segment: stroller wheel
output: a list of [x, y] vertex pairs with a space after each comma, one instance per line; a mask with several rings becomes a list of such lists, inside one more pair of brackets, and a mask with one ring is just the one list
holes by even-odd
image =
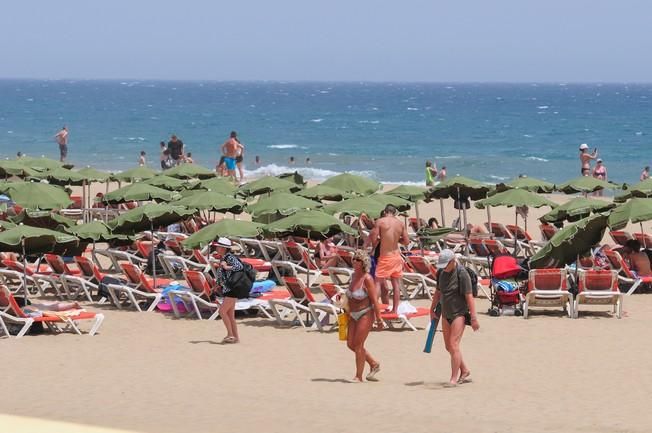
[[493, 308], [489, 309], [489, 315], [492, 317], [498, 317], [499, 315], [499, 310], [496, 308]]
[[522, 316], [523, 314], [523, 310], [519, 308], [516, 308], [514, 312], [514, 315], [517, 316]]

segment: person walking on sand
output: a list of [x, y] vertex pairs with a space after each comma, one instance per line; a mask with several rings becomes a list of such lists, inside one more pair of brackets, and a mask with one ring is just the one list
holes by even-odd
[[240, 150], [241, 150], [242, 146], [237, 139], [237, 133], [233, 130], [228, 138], [221, 147], [221, 151], [224, 158], [224, 164], [226, 168], [226, 175], [233, 178], [235, 180], [237, 180], [236, 175], [236, 159]]
[[591, 160], [597, 159], [598, 152], [596, 147], [592, 153], [588, 153], [589, 146], [585, 142], [579, 146], [580, 155], [579, 156], [581, 164], [581, 176], [589, 176], [591, 171]]
[[60, 156], [60, 162], [64, 162], [67, 157], [68, 149], [68, 137], [69, 133], [67, 127], [65, 124], [62, 128], [54, 137], [59, 146]]
[[640, 175], [640, 181], [642, 181], [647, 180], [650, 176], [650, 167], [646, 165]]
[[347, 347], [355, 353], [356, 372], [352, 382], [357, 383], [362, 383], [365, 363], [369, 363], [370, 371], [366, 377], [367, 381], [377, 381], [376, 375], [380, 372], [380, 363], [374, 359], [364, 346], [366, 340], [372, 328], [374, 320], [380, 330], [384, 327], [381, 315], [377, 292], [373, 279], [369, 273], [371, 264], [368, 254], [363, 250], [356, 250], [353, 257], [353, 272], [346, 294], [348, 301]]
[[425, 172], [426, 186], [433, 186], [438, 173], [436, 167], [430, 160], [426, 161], [425, 166], [426, 167]]
[[376, 283], [378, 292], [387, 279], [391, 279], [393, 291], [393, 304], [391, 308], [392, 313], [397, 313], [398, 305], [400, 301], [401, 283], [404, 263], [399, 250], [399, 243], [406, 246], [409, 242], [409, 238], [406, 227], [397, 217], [397, 209], [391, 205], [387, 205], [384, 210], [384, 215], [376, 221], [375, 225], [369, 236], [374, 249], [380, 244], [379, 254], [375, 271]]
[[217, 241], [217, 252], [221, 259], [218, 270], [218, 282], [222, 288], [223, 301], [220, 307], [220, 315], [223, 321], [227, 331], [227, 335], [222, 341], [223, 344], [239, 343], [240, 341], [235, 318], [235, 304], [238, 299], [244, 299], [249, 297], [249, 289], [245, 290], [229, 286], [229, 281], [233, 272], [240, 272], [244, 270], [243, 264], [236, 256], [231, 253], [232, 243], [228, 238], [220, 237]]
[[449, 249], [444, 249], [440, 253], [436, 266], [438, 270], [437, 277], [437, 287], [433, 297], [430, 309], [431, 319], [435, 319], [438, 314], [436, 310], [438, 304], [441, 300], [441, 313], [445, 319], [442, 323], [443, 335], [446, 349], [450, 355], [451, 361], [451, 377], [444, 387], [452, 387], [465, 383], [471, 382], [470, 371], [463, 358], [460, 346], [462, 337], [465, 329], [465, 325], [470, 325], [474, 331], [480, 330], [480, 326], [477, 318], [475, 304], [472, 292], [471, 279], [466, 269], [458, 264], [453, 251]]

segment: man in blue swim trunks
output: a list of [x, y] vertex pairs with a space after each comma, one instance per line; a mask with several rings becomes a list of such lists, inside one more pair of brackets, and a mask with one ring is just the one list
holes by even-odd
[[243, 147], [237, 139], [237, 134], [235, 131], [231, 131], [229, 139], [221, 146], [221, 150], [224, 157], [224, 163], [226, 167], [227, 172], [227, 176], [231, 177], [236, 179], [236, 159], [239, 153], [243, 151]]

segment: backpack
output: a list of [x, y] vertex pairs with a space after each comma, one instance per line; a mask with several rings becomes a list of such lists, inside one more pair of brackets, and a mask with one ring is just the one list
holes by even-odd
[[[460, 273], [463, 268], [470, 277], [472, 294], [474, 298], [478, 296], [478, 279], [477, 275], [475, 271], [468, 267], [459, 265], [456, 267], [456, 271], [458, 280], [458, 288], [461, 289], [460, 278]], [[441, 270], [436, 273], [437, 284], [439, 285], [439, 277], [441, 273]]]
[[256, 280], [256, 272], [254, 268], [248, 263], [240, 261], [243, 267], [243, 271], [236, 271], [232, 272], [230, 277], [227, 282], [228, 289], [235, 291], [239, 291], [242, 293], [246, 292], [249, 293], [253, 286], [253, 284]]

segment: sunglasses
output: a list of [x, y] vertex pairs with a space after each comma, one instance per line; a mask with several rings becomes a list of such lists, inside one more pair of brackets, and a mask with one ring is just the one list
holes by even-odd
[[356, 258], [355, 259], [354, 257], [353, 262], [362, 262], [362, 259]]

